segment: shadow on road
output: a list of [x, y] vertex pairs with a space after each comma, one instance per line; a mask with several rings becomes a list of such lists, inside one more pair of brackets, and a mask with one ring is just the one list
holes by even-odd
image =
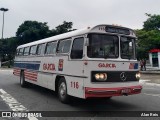
[[[127, 100], [128, 98], [124, 96], [123, 98], [121, 97], [114, 97], [110, 99], [102, 98], [87, 99], [83, 99], [72, 97], [71, 98], [71, 103], [67, 105], [59, 102], [56, 92], [54, 92], [45, 88], [36, 85], [30, 84], [28, 84], [27, 88], [23, 88], [26, 89], [27, 89], [27, 91], [38, 94], [42, 96], [42, 98], [47, 98], [47, 101], [49, 98], [49, 101], [54, 102], [52, 101], [59, 103], [60, 106], [69, 107], [74, 108], [70, 110], [81, 111], [124, 111], [129, 109], [131, 110], [137, 108], [137, 106], [135, 104], [127, 103], [128, 100], [125, 101], [125, 97]], [[15, 84], [16, 87], [20, 87], [20, 89], [22, 89], [19, 84]], [[62, 110], [63, 112], [63, 109]]]

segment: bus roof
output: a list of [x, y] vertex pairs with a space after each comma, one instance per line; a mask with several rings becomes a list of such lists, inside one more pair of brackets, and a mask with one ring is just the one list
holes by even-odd
[[106, 26], [109, 27], [107, 26], [114, 28], [123, 29], [127, 29], [125, 30], [131, 31], [133, 32], [131, 36], [134, 37], [132, 36], [136, 37], [134, 33], [133, 35], [134, 31], [129, 28], [118, 26], [109, 25], [105, 24], [100, 24], [102, 25], [98, 25], [93, 27], [86, 27], [86, 28], [73, 31], [69, 32], [54, 36], [46, 38], [32, 42], [18, 46], [17, 48], [21, 48], [30, 46], [44, 43], [58, 40], [72, 37], [77, 36], [83, 35], [91, 32], [100, 33], [106, 33]]

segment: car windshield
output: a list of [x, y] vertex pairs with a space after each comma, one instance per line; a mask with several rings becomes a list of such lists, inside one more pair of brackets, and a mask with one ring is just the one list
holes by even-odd
[[121, 42], [121, 58], [124, 59], [135, 59], [135, 39], [133, 38], [125, 37], [121, 37], [120, 44]]
[[106, 58], [104, 59], [111, 58], [118, 58], [119, 54], [119, 41], [118, 36], [113, 35], [99, 34], [89, 34], [89, 46], [87, 48], [87, 54], [89, 58]]

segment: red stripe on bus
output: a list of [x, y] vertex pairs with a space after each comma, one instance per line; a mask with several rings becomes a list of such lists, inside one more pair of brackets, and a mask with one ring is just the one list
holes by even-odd
[[24, 72], [24, 74], [33, 75], [37, 76], [39, 74], [37, 73], [35, 74], [31, 73], [26, 72], [28, 73]]
[[18, 70], [14, 70], [14, 72], [21, 72]]
[[25, 77], [29, 77], [37, 79], [37, 76], [27, 75], [25, 75]]
[[[37, 81], [38, 73], [33, 71], [30, 71], [26, 69], [24, 71], [24, 75], [26, 79], [33, 81]], [[21, 69], [17, 68], [14, 68], [13, 73], [14, 75], [19, 76], [20, 76]]]
[[36, 71], [25, 69], [25, 71], [30, 72], [38, 72]]
[[34, 81], [37, 81], [37, 79], [34, 79], [30, 77], [26, 77], [26, 79]]
[[37, 73], [37, 71], [29, 70], [26, 69], [23, 71], [28, 72]]
[[20, 74], [14, 73], [14, 75], [19, 76], [20, 76]]
[[13, 72], [13, 74], [19, 74], [20, 76], [20, 72]]
[[12, 72], [20, 73], [20, 71], [14, 71]]
[[26, 72], [23, 74], [30, 75], [37, 76], [39, 74], [27, 73]]

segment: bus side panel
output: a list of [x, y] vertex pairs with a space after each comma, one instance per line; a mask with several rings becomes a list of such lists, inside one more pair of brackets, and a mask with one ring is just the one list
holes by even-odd
[[83, 81], [84, 74], [83, 71], [83, 61], [69, 61], [68, 56], [69, 55], [59, 55], [57, 56], [47, 56], [37, 59], [41, 59], [41, 62], [38, 75], [37, 84], [46, 88], [53, 90], [55, 90], [55, 81], [57, 76], [60, 76], [65, 78], [67, 84], [68, 94], [72, 96], [81, 97], [79, 98], [84, 98]]
[[84, 84], [82, 83], [84, 83], [83, 79], [84, 81], [83, 65], [83, 61], [81, 60], [69, 60], [68, 56], [57, 56], [56, 59], [57, 62], [55, 68], [57, 73], [58, 73], [57, 75], [63, 76], [65, 78], [67, 85], [67, 87], [68, 91], [67, 91], [69, 95], [81, 98], [84, 98], [84, 92], [83, 88]]
[[43, 57], [39, 56], [35, 57], [22, 57], [18, 59], [15, 59], [15, 61], [19, 61], [18, 64], [21, 64], [21, 68], [18, 69], [23, 69], [25, 73], [25, 79], [26, 81], [43, 87], [53, 90], [55, 90], [55, 81], [57, 76], [60, 76], [65, 78], [67, 84], [68, 92], [69, 95], [81, 98], [84, 98], [84, 79], [86, 79], [84, 75], [84, 71], [83, 69], [84, 65], [84, 61], [80, 60], [69, 60], [69, 56], [67, 55], [60, 55], [56, 56], [47, 56]]
[[[51, 81], [53, 77], [53, 74], [48, 74], [42, 73], [40, 72], [38, 76], [38, 82], [41, 86], [45, 87], [45, 88], [53, 89], [55, 89], [50, 87], [50, 88], [48, 86], [48, 81]], [[54, 83], [49, 83], [52, 84]], [[53, 87], [53, 86], [52, 85], [52, 87]]]
[[68, 94], [75, 97], [84, 98], [84, 91], [83, 82], [83, 78], [78, 78], [66, 76], [65, 79], [66, 79]]
[[54, 56], [47, 56], [43, 57], [39, 57], [39, 58], [41, 61], [40, 67], [39, 69], [38, 82], [40, 85], [46, 88], [53, 90], [55, 90], [55, 79], [56, 75], [54, 73], [56, 72], [55, 65], [56, 64]]

